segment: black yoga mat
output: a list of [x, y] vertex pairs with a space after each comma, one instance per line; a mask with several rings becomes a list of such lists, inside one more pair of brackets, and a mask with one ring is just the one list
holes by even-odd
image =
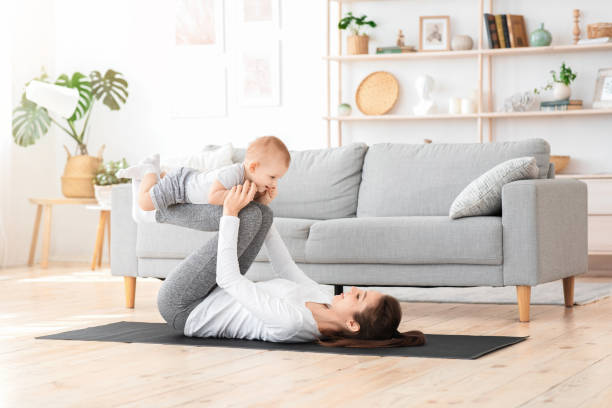
[[161, 344], [169, 344], [186, 346], [231, 347], [254, 349], [295, 351], [358, 355], [421, 357], [463, 359], [475, 359], [494, 351], [525, 340], [525, 337], [450, 335], [426, 334], [426, 345], [413, 347], [364, 348], [324, 347], [314, 343], [280, 343], [252, 340], [205, 338], [188, 337], [179, 332], [172, 329], [165, 323], [154, 323], [121, 321], [109, 324], [44, 336], [35, 337], [39, 339], [96, 341]]

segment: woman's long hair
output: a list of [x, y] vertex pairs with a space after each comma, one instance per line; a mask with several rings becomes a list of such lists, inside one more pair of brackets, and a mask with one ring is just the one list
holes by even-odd
[[421, 331], [416, 330], [400, 333], [397, 329], [401, 320], [402, 313], [400, 305], [397, 299], [388, 295], [383, 295], [377, 305], [366, 308], [363, 312], [359, 312], [354, 315], [354, 320], [359, 323], [360, 327], [359, 331], [355, 333], [344, 332], [324, 333], [322, 338], [317, 339], [317, 343], [326, 347], [346, 347], [367, 348], [413, 346], [419, 346], [424, 345], [426, 341], [425, 336]]

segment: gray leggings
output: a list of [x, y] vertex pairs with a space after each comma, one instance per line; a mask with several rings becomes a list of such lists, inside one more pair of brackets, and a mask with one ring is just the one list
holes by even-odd
[[[216, 286], [216, 273], [218, 233], [182, 261], [176, 268], [169, 273], [162, 284], [158, 294], [158, 308], [161, 315], [173, 329], [183, 332], [186, 321], [191, 312]], [[156, 210], [156, 222], [166, 223], [203, 231], [218, 231], [223, 210], [222, 206], [206, 204], [191, 204], [186, 202], [184, 185], [186, 179], [194, 173], [192, 169], [180, 168], [169, 173], [149, 191]], [[273, 211], [267, 206], [253, 201], [241, 210], [238, 215], [240, 222], [237, 247], [237, 254], [241, 274], [245, 274], [259, 252], [273, 221]]]

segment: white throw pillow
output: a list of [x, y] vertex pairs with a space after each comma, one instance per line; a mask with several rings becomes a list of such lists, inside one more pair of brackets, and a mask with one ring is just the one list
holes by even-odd
[[502, 198], [501, 194], [503, 185], [517, 180], [538, 178], [538, 169], [535, 157], [522, 157], [506, 161], [494, 167], [470, 183], [456, 198], [451, 206], [449, 214], [450, 218], [455, 219], [471, 216], [495, 215], [501, 211]]
[[212, 149], [208, 146], [203, 149], [198, 153], [190, 155], [180, 156], [165, 158], [162, 157], [161, 166], [162, 171], [168, 171], [174, 168], [181, 167], [187, 167], [197, 169], [203, 171], [208, 171], [233, 164], [232, 160], [233, 148], [231, 143], [227, 143], [218, 147], [219, 148]]

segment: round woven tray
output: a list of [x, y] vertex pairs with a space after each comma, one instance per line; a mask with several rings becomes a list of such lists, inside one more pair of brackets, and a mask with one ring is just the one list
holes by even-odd
[[355, 98], [357, 106], [361, 112], [367, 115], [381, 115], [385, 114], [391, 110], [397, 101], [399, 94], [399, 84], [396, 78], [390, 73], [383, 71], [378, 71], [370, 74], [365, 78], [361, 82], [357, 89]]

